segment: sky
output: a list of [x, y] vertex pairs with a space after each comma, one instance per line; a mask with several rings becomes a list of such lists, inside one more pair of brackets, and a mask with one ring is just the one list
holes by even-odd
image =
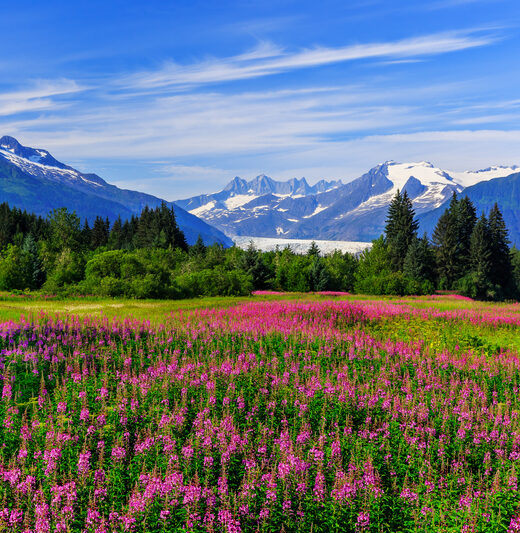
[[171, 200], [217, 191], [236, 175], [249, 179], [264, 173], [278, 180], [304, 176], [311, 183], [323, 178], [351, 181], [382, 161], [429, 161], [441, 168], [455, 171], [480, 169], [497, 164], [520, 164], [520, 2], [516, 0], [374, 0], [326, 1], [284, 0], [202, 1], [64, 0], [30, 1], [20, 0], [3, 5], [0, 18], [0, 135], [14, 135], [23, 145], [47, 149], [58, 159], [85, 172], [95, 172], [109, 182]]

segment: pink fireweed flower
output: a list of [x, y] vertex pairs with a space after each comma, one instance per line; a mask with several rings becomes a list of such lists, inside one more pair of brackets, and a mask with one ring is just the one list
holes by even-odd
[[88, 472], [90, 465], [90, 461], [91, 453], [88, 451], [79, 454], [78, 467], [78, 473], [81, 475], [85, 474]]
[[358, 514], [358, 515], [356, 523], [356, 528], [360, 530], [366, 529], [369, 528], [370, 524], [370, 514], [367, 512], [362, 512]]
[[111, 456], [115, 461], [123, 459], [126, 455], [126, 451], [123, 447], [119, 446], [112, 447]]

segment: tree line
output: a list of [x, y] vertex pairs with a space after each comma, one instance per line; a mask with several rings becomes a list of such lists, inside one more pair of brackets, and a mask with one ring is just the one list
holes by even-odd
[[430, 240], [426, 234], [422, 237], [418, 236], [418, 224], [411, 201], [406, 192], [397, 191], [389, 207], [384, 236], [373, 242], [372, 249], [364, 253], [360, 259], [359, 291], [377, 294], [428, 294], [436, 289], [453, 290], [476, 299], [500, 300], [518, 298], [520, 286], [520, 252], [515, 248], [510, 248], [508, 233], [503, 217], [496, 203], [487, 217], [484, 213], [477, 219], [476, 208], [467, 196], [459, 199], [454, 192], [448, 208], [439, 217]]
[[253, 290], [306, 291], [343, 291], [373, 294], [429, 294], [438, 289], [453, 290], [478, 299], [505, 299], [518, 297], [520, 285], [520, 251], [509, 247], [508, 232], [498, 206], [477, 218], [475, 207], [467, 197], [459, 199], [455, 194], [448, 208], [440, 217], [431, 238], [418, 236], [418, 224], [411, 201], [406, 192], [397, 191], [389, 207], [384, 234], [359, 256], [338, 251], [323, 255], [314, 242], [305, 254], [297, 254], [288, 247], [261, 253], [252, 243], [245, 251], [235, 246], [226, 248], [218, 244], [206, 246], [201, 238], [190, 247], [176, 221], [174, 210], [164, 204], [154, 209], [145, 207], [139, 216], [123, 221], [119, 218], [112, 223], [98, 216], [91, 225], [65, 208], [55, 210], [45, 218], [0, 204], [0, 290], [38, 290], [54, 294], [85, 294], [139, 298], [181, 298], [198, 296], [247, 295]]

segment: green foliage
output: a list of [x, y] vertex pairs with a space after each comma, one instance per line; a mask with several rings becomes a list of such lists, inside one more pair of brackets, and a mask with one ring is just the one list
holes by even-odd
[[474, 298], [483, 299], [493, 298], [495, 290], [491, 280], [493, 264], [492, 257], [491, 231], [487, 218], [483, 214], [476, 224], [471, 239], [471, 246], [470, 250], [471, 258], [471, 272], [461, 280], [461, 287], [465, 293]]
[[496, 202], [489, 215], [489, 225], [492, 267], [490, 274], [490, 280], [497, 288], [500, 293], [510, 293], [516, 291], [512, 279], [513, 275], [513, 270], [509, 246], [510, 242], [508, 236], [508, 231], [501, 213]]
[[354, 287], [355, 291], [368, 294], [386, 294], [383, 280], [391, 274], [390, 257], [387, 244], [382, 236], [372, 242], [372, 247], [362, 252], [360, 256], [357, 270], [355, 276], [355, 283]]
[[388, 258], [393, 271], [402, 271], [405, 258], [410, 245], [417, 236], [418, 225], [412, 203], [406, 191], [401, 194], [399, 189], [390, 204], [386, 221], [385, 232], [385, 239], [388, 249]]
[[403, 272], [406, 277], [421, 284], [424, 282], [429, 281], [432, 285], [435, 278], [434, 268], [435, 262], [434, 254], [430, 246], [426, 235], [421, 239], [415, 238], [411, 243], [405, 257], [403, 267]]
[[255, 247], [253, 243], [251, 242], [246, 251], [241, 256], [239, 264], [239, 268], [251, 277], [252, 282], [255, 289], [265, 289], [269, 287], [272, 275], [272, 273], [263, 260], [263, 256]]
[[440, 217], [434, 230], [432, 238], [438, 273], [439, 285], [441, 289], [452, 289], [459, 275], [457, 245], [458, 247], [458, 224], [456, 212], [457, 200], [455, 193], [450, 206]]
[[64, 248], [56, 255], [53, 267], [47, 276], [47, 280], [44, 285], [44, 289], [51, 293], [55, 293], [60, 292], [61, 288], [71, 285], [82, 280], [84, 276], [85, 262], [83, 255], [68, 248]]
[[29, 264], [29, 257], [19, 246], [8, 244], [6, 249], [2, 255], [0, 262], [0, 289], [7, 290], [17, 289], [22, 290], [29, 287], [29, 280], [27, 276]]
[[253, 288], [252, 279], [250, 275], [241, 271], [226, 271], [221, 267], [216, 267], [212, 269], [206, 269], [196, 272], [189, 273], [181, 275], [175, 278], [175, 283], [183, 297], [206, 296], [238, 296], [250, 294]]
[[323, 258], [330, 281], [329, 282], [329, 286], [335, 290], [344, 291], [352, 291], [354, 288], [355, 276], [358, 266], [358, 260], [356, 256], [347, 252], [343, 254], [338, 249]]

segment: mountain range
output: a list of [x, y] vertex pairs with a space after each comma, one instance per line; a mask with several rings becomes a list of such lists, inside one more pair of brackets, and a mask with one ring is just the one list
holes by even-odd
[[[0, 138], [0, 201], [42, 216], [47, 216], [52, 209], [63, 207], [76, 211], [78, 216], [91, 222], [97, 216], [107, 217], [113, 221], [119, 216], [126, 219], [139, 214], [145, 206], [154, 207], [159, 206], [163, 200], [151, 195], [130, 190], [121, 189], [108, 183], [96, 174], [86, 174], [58, 161], [47, 150], [24, 147], [13, 137], [5, 136]], [[218, 242], [228, 246], [233, 243], [224, 233], [172, 202], [165, 203], [174, 208], [178, 224], [183, 231], [189, 243], [194, 243], [200, 234], [207, 244]]]
[[454, 172], [439, 169], [429, 162], [405, 163], [386, 161], [349, 183], [343, 183], [339, 180], [327, 181], [323, 180], [311, 187], [304, 178], [281, 182], [262, 174], [249, 182], [236, 176], [221, 192], [196, 196], [175, 203], [233, 237], [244, 236], [353, 241], [369, 241], [378, 237], [383, 231], [389, 203], [397, 190], [406, 191], [412, 200], [423, 232], [431, 233], [439, 216], [447, 206], [454, 192], [469, 196], [479, 212], [488, 212], [496, 200], [502, 210], [514, 243], [520, 243], [520, 168], [515, 166], [495, 166], [476, 171]]
[[[431, 234], [438, 218], [447, 206], [453, 193], [467, 195], [474, 203], [478, 212], [488, 212], [496, 200], [503, 213], [513, 243], [520, 246], [520, 168], [515, 166], [495, 166], [476, 171], [456, 172], [439, 169], [429, 162], [403, 163], [388, 161], [376, 166], [360, 177], [347, 183], [337, 180], [322, 180], [311, 186], [304, 178], [278, 181], [262, 174], [248, 181], [236, 176], [221, 191], [166, 203], [174, 208], [178, 222], [189, 243], [194, 243], [200, 233], [206, 243], [218, 242], [230, 246], [233, 238], [253, 237], [339, 241], [370, 241], [378, 237], [383, 231], [389, 203], [397, 190], [406, 191], [411, 198], [420, 223], [420, 230]], [[118, 215], [125, 219], [141, 212], [145, 206], [155, 207], [164, 202], [160, 198], [140, 192], [122, 189], [108, 183], [96, 174], [83, 173], [57, 160], [47, 150], [24, 147], [14, 137], [0, 137], [0, 201], [45, 216], [53, 209], [65, 206], [91, 222], [97, 215], [115, 220]]]

